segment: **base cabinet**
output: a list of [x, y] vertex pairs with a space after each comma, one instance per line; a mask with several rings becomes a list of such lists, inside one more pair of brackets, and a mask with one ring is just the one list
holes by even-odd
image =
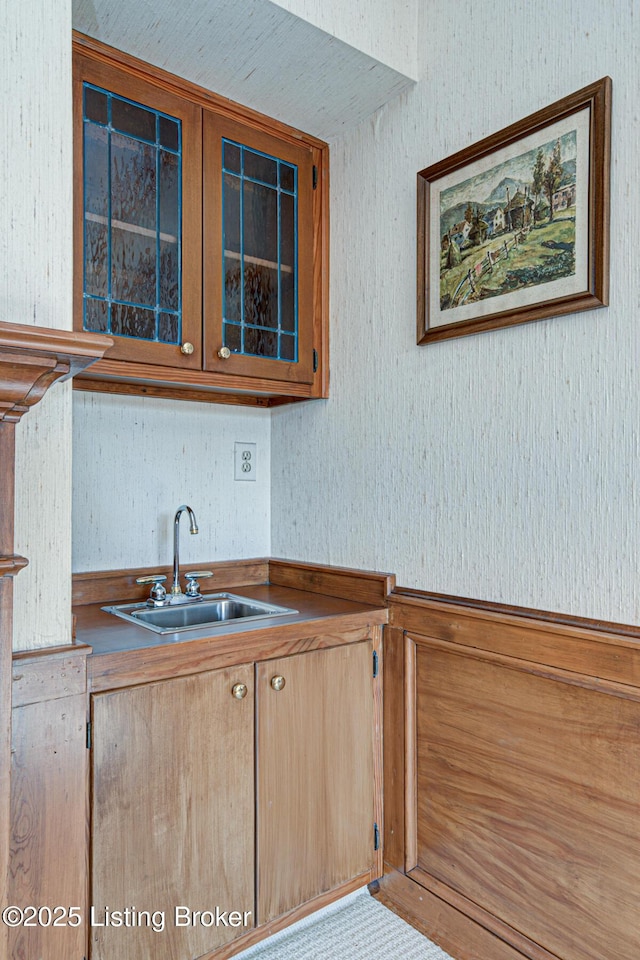
[[372, 740], [373, 718], [372, 642], [368, 641], [331, 649], [320, 650], [257, 664], [257, 848], [258, 852], [257, 914], [259, 923], [267, 923], [299, 905], [373, 868], [375, 847], [375, 801]]
[[[153, 957], [186, 960], [206, 955], [254, 926], [254, 860], [253, 665], [243, 665], [92, 696], [92, 912], [90, 934], [92, 960], [128, 960]], [[232, 693], [236, 684], [244, 684], [246, 696], [238, 700]], [[242, 917], [236, 925], [228, 923], [230, 910]], [[216, 909], [227, 916], [216, 925]]]
[[229, 957], [231, 941], [360, 876], [376, 876], [374, 741], [375, 737], [373, 640], [364, 641], [92, 695], [92, 745], [91, 960], [129, 960], [133, 957], [184, 960], [207, 956], [220, 949]]

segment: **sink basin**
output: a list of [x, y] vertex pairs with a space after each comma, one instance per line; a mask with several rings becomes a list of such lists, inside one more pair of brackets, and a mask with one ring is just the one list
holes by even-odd
[[286, 615], [297, 614], [297, 610], [255, 600], [251, 598], [225, 593], [203, 595], [203, 599], [161, 607], [150, 607], [140, 602], [101, 607], [105, 611], [160, 634], [173, 633], [192, 629], [250, 621]]

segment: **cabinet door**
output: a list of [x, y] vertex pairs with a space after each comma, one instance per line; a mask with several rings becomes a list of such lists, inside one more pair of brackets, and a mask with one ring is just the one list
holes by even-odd
[[75, 282], [74, 293], [76, 328], [112, 335], [116, 342], [106, 357], [192, 369], [201, 368], [201, 108], [121, 69], [76, 54], [74, 61]]
[[[93, 747], [92, 804], [92, 901], [94, 914], [90, 935], [92, 960], [127, 960], [156, 957], [195, 958], [215, 949], [254, 927], [254, 783], [253, 738], [254, 721], [253, 666], [245, 665], [92, 696]], [[231, 691], [237, 682], [247, 685], [247, 696], [237, 700]], [[177, 919], [191, 922], [176, 926], [176, 908], [184, 908]], [[227, 916], [216, 925], [216, 907]], [[118, 926], [126, 909], [133, 913]], [[202, 911], [194, 920], [193, 911]]]
[[204, 307], [205, 369], [217, 372], [311, 384], [314, 376], [313, 333], [313, 163], [311, 147], [284, 139], [205, 110], [203, 116], [204, 156]]
[[257, 747], [258, 923], [263, 924], [318, 895], [371, 870], [374, 864], [374, 791], [373, 738], [374, 734], [372, 645], [369, 641], [335, 648], [319, 650], [257, 664]]

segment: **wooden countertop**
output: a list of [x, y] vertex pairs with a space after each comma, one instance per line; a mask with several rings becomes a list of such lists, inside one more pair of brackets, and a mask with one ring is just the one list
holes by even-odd
[[[207, 592], [228, 592], [295, 609], [296, 615], [272, 617], [267, 620], [199, 628], [182, 632], [161, 635], [122, 619], [101, 609], [104, 603], [92, 603], [75, 607], [76, 623], [76, 643], [89, 645], [93, 652], [88, 661], [90, 689], [94, 692], [243, 663], [285, 656], [315, 648], [332, 646], [367, 639], [373, 628], [388, 622], [388, 609], [384, 607], [270, 583], [221, 586]], [[111, 603], [127, 602], [127, 598], [114, 597]]]

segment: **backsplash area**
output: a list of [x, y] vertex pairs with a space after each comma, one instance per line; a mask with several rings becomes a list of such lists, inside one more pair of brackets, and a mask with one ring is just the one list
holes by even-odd
[[[270, 555], [270, 411], [150, 398], [124, 397], [74, 391], [73, 404], [73, 510], [72, 563], [74, 572], [171, 563], [173, 520], [178, 505], [188, 503], [197, 515], [199, 535], [190, 537], [186, 522], [181, 533], [181, 559], [186, 563]], [[256, 445], [255, 481], [234, 480], [234, 446], [237, 441]]]

